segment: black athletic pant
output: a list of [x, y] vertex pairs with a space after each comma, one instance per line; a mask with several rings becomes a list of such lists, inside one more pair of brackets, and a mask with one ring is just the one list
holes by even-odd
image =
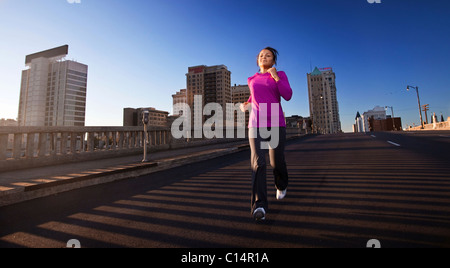
[[249, 141], [251, 149], [252, 184], [252, 192], [251, 203], [252, 213], [257, 208], [263, 207], [267, 212], [268, 208], [267, 190], [266, 169], [266, 153], [269, 152], [270, 159], [270, 163], [273, 169], [275, 183], [276, 189], [283, 191], [288, 187], [288, 174], [285, 159], [285, 154], [286, 128], [282, 127], [278, 128], [268, 128], [272, 132], [277, 131], [279, 135], [278, 145], [274, 150], [273, 147], [267, 149], [261, 148], [262, 143], [271, 140], [271, 138], [262, 138], [268, 136], [265, 134], [261, 137], [260, 129], [255, 128], [249, 130]]

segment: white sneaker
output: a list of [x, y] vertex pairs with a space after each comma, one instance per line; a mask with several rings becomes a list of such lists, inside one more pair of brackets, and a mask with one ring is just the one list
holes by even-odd
[[284, 199], [287, 193], [287, 189], [283, 191], [281, 191], [277, 189], [276, 198], [277, 200], [281, 200]]
[[259, 222], [260, 221], [264, 221], [265, 219], [265, 217], [266, 213], [264, 208], [258, 208], [253, 212], [253, 216], [255, 220], [255, 221]]

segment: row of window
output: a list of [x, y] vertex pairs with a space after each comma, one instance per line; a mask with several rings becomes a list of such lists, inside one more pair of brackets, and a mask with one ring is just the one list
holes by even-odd
[[69, 69], [68, 72], [68, 74], [72, 74], [77, 75], [82, 77], [87, 78], [87, 74], [85, 73], [80, 72], [72, 70]]
[[82, 78], [72, 75], [68, 75], [67, 78], [70, 79], [82, 82], [87, 82], [87, 78]]
[[86, 97], [86, 92], [80, 92], [69, 90], [67, 90], [66, 93], [67, 95], [71, 95], [83, 97], [87, 98]]
[[[78, 127], [76, 126], [80, 127], [84, 127], [85, 125], [84, 121], [82, 122], [72, 122], [72, 124], [68, 124], [70, 123], [66, 121], [65, 124], [65, 126], [73, 126]], [[46, 121], [45, 126], [52, 126], [54, 125], [53, 122], [47, 122]], [[56, 124], [55, 125], [56, 127]]]
[[316, 81], [321, 81], [325, 80], [326, 81], [330, 81], [330, 82], [334, 79], [330, 77], [325, 77], [323, 78], [322, 76], [318, 77], [319, 76], [314, 76], [311, 78], [311, 82]]
[[86, 97], [80, 97], [71, 95], [67, 95], [66, 98], [66, 100], [72, 100], [81, 101], [85, 103], [86, 101]]
[[73, 81], [75, 80], [68, 79], [67, 82], [68, 84], [77, 85], [85, 88], [87, 87], [87, 83], [83, 82]]
[[73, 90], [81, 91], [82, 92], [86, 92], [86, 87], [77, 86], [71, 85], [67, 85], [67, 88]]
[[65, 106], [69, 105], [76, 106], [80, 106], [84, 107], [86, 103], [84, 102], [74, 101], [70, 100], [66, 100], [65, 104], [67, 105]]
[[[71, 119], [76, 118], [76, 120], [84, 120], [85, 118], [85, 113], [79, 112], [66, 112], [65, 114], [65, 118], [69, 118]], [[46, 119], [51, 118], [53, 118], [55, 115], [55, 113], [51, 112], [47, 112], [45, 113]]]
[[151, 113], [150, 112], [149, 117], [154, 118], [155, 117], [156, 118], [157, 117], [162, 118], [166, 118], [167, 117], [166, 114], [161, 114], [157, 113], [153, 114]]
[[[64, 120], [65, 122], [70, 121], [84, 122], [85, 120], [85, 118], [83, 117], [64, 117]], [[52, 116], [49, 116], [45, 118], [46, 124], [48, 126], [52, 126], [54, 119]]]

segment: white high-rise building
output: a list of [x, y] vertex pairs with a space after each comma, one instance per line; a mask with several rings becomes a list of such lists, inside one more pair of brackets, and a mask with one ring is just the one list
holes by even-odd
[[65, 60], [65, 57], [68, 53], [68, 45], [40, 52], [26, 56], [26, 65], [28, 69], [22, 71], [21, 87], [18, 120], [19, 126], [85, 126], [85, 121], [86, 100], [87, 86], [88, 66], [74, 61]]

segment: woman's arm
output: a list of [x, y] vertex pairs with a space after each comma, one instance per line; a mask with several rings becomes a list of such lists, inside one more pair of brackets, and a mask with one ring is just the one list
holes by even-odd
[[290, 101], [292, 99], [293, 93], [287, 75], [283, 72], [281, 71], [277, 73], [280, 79], [277, 83], [278, 89], [280, 94], [286, 101]]

